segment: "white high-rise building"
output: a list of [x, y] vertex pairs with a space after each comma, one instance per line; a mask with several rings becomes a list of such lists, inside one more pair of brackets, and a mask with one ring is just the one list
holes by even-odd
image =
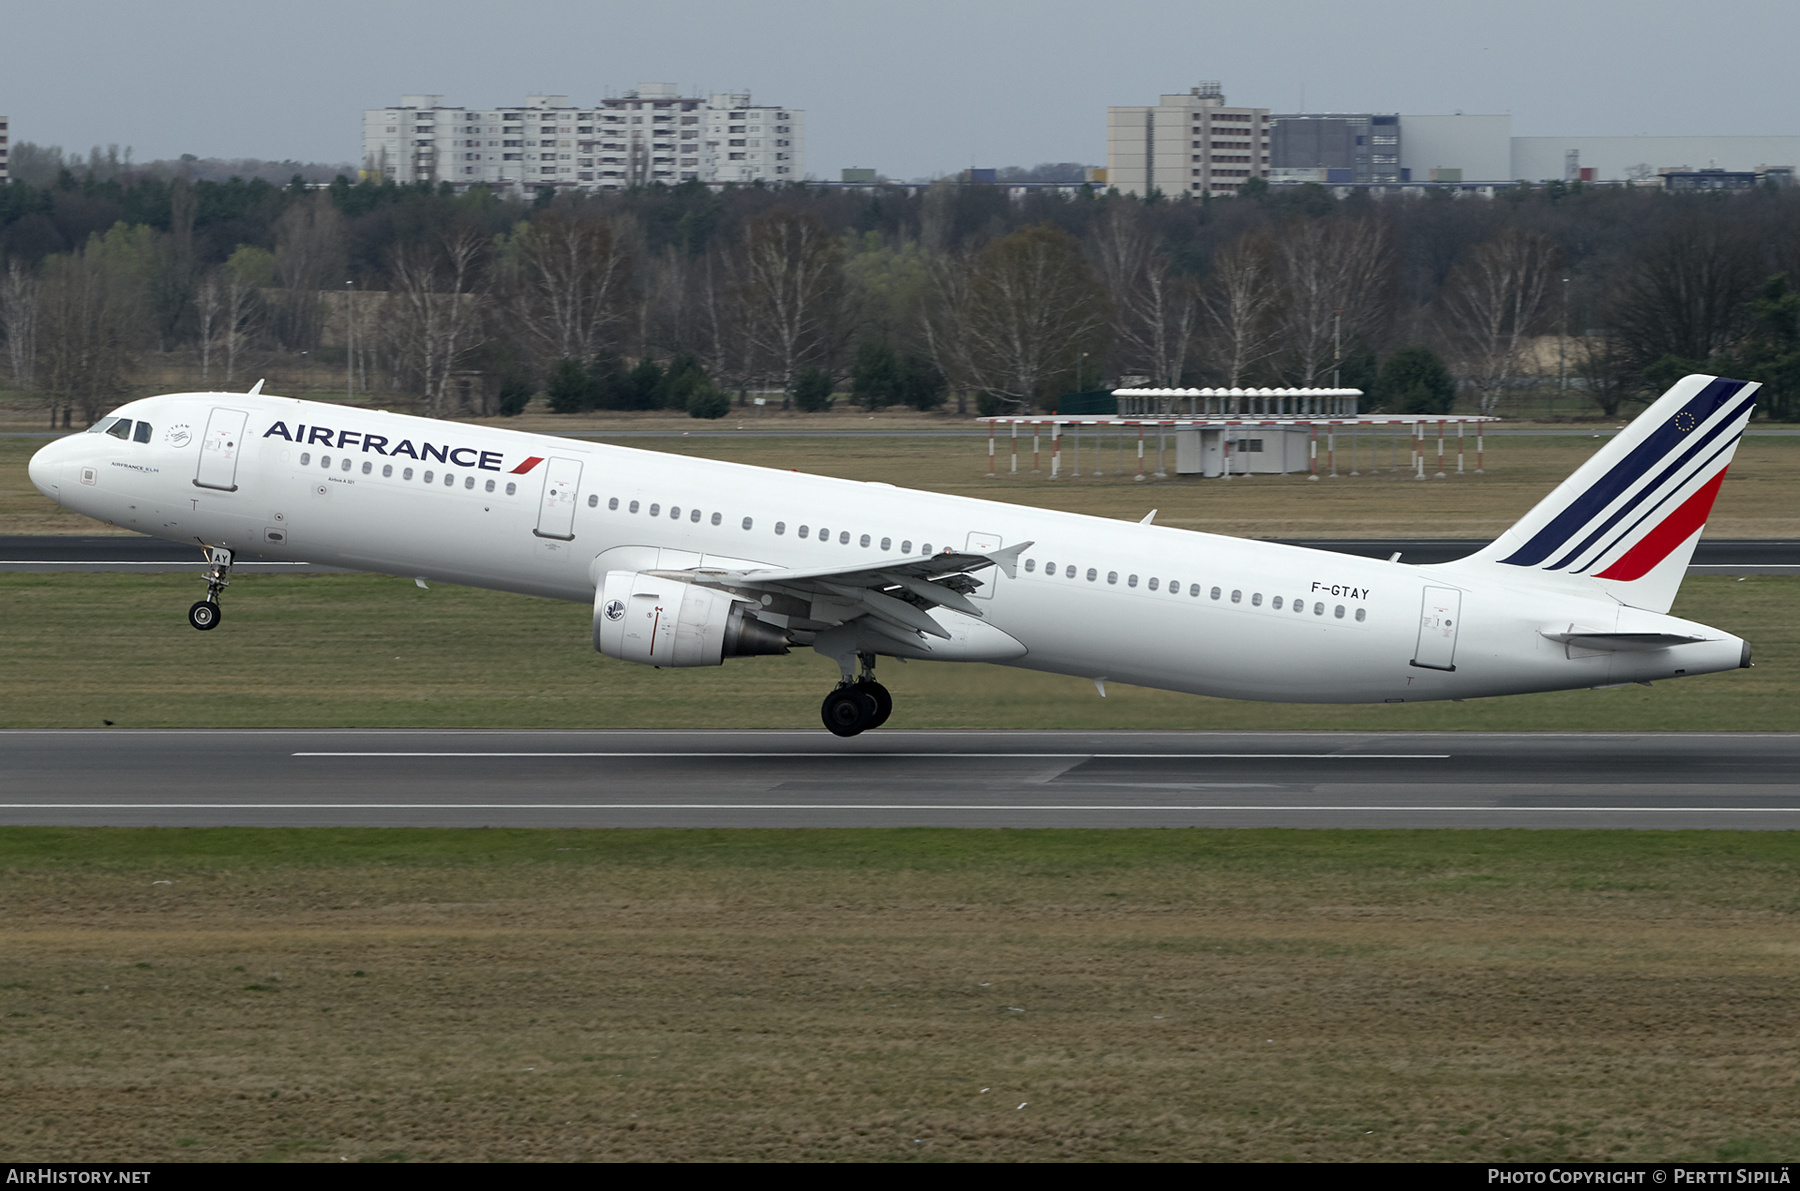
[[566, 95], [532, 95], [523, 107], [476, 110], [444, 106], [442, 95], [407, 95], [393, 108], [364, 111], [363, 177], [400, 183], [447, 182], [460, 189], [475, 185], [533, 190], [547, 186], [584, 191], [616, 190], [642, 184], [786, 182], [804, 179], [804, 112], [751, 104], [749, 93], [722, 93], [705, 98], [680, 96], [671, 84], [649, 83], [590, 107], [571, 106]]
[[1270, 166], [1270, 109], [1228, 107], [1217, 81], [1194, 86], [1187, 94], [1162, 95], [1158, 106], [1108, 107], [1108, 184], [1124, 193], [1142, 195], [1154, 189], [1167, 196], [1233, 195], [1249, 178], [1267, 178]]

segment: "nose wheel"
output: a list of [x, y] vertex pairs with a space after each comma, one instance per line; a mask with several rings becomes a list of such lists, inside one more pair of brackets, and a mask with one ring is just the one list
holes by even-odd
[[866, 730], [883, 726], [893, 711], [893, 700], [888, 690], [873, 678], [873, 655], [861, 654], [862, 674], [852, 682], [848, 677], [826, 696], [821, 708], [821, 718], [828, 730], [839, 737], [852, 737]]
[[233, 551], [224, 548], [206, 547], [208, 569], [204, 574], [207, 584], [207, 596], [189, 607], [188, 616], [189, 624], [197, 630], [206, 631], [216, 627], [222, 617], [220, 595], [223, 589], [229, 585], [228, 577], [233, 560]]

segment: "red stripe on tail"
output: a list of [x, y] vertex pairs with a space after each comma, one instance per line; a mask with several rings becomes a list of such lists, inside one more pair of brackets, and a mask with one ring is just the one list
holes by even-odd
[[1728, 467], [1690, 497], [1660, 524], [1606, 570], [1598, 574], [1598, 578], [1629, 582], [1640, 578], [1654, 568], [1705, 524]]

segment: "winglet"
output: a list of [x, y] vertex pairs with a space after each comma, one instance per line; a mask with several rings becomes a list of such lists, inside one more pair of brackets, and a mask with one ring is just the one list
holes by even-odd
[[249, 390], [247, 395], [255, 396], [260, 395], [263, 387], [266, 381], [266, 377], [258, 380], [254, 386]]
[[1153, 523], [1158, 510], [1153, 508], [1140, 520], [1139, 524], [1144, 525], [1149, 525]]
[[997, 565], [1008, 578], [1016, 578], [1017, 561], [1021, 553], [1036, 544], [1029, 540], [1004, 549], [984, 553], [982, 556], [987, 558]]

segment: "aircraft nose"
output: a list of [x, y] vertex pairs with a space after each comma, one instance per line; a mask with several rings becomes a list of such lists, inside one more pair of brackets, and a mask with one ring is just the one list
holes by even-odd
[[61, 459], [67, 453], [61, 440], [51, 442], [32, 455], [28, 465], [28, 475], [33, 486], [48, 499], [60, 503], [60, 487], [65, 469]]

